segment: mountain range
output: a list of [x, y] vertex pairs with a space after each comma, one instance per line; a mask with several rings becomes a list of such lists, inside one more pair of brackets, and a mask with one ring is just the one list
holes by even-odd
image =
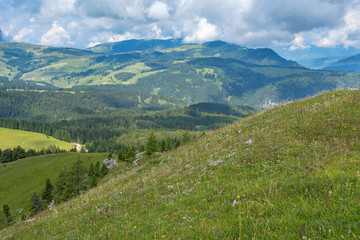
[[84, 86], [89, 85], [100, 86], [104, 89], [109, 88], [131, 89], [147, 94], [171, 96], [181, 100], [188, 104], [203, 102], [231, 103], [237, 105], [248, 105], [258, 107], [265, 107], [287, 101], [310, 96], [322, 91], [341, 87], [357, 88], [360, 84], [358, 80], [360, 73], [355, 72], [321, 71], [308, 69], [293, 61], [289, 61], [281, 57], [271, 49], [252, 49], [221, 41], [206, 42], [202, 44], [182, 45], [181, 40], [131, 40], [123, 42], [102, 44], [87, 50], [48, 47], [21, 43], [0, 42], [0, 76], [6, 77], [10, 79], [37, 83], [38, 85], [49, 84], [59, 88], [75, 88], [80, 89]]

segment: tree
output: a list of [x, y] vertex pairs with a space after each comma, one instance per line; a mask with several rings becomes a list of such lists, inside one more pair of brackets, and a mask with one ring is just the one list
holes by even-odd
[[191, 140], [191, 136], [189, 130], [186, 130], [183, 135], [183, 143], [186, 143], [190, 141]]
[[41, 202], [39, 195], [35, 191], [31, 197], [30, 202], [30, 209], [29, 207], [30, 212], [30, 216], [33, 216], [37, 214], [43, 210], [43, 206], [42, 201]]
[[136, 147], [132, 146], [131, 147], [130, 146], [126, 155], [125, 160], [128, 162], [132, 162], [134, 161], [136, 156], [135, 148]]
[[120, 161], [125, 161], [125, 157], [124, 153], [122, 149], [120, 149], [118, 155], [119, 162]]
[[10, 211], [10, 207], [6, 204], [4, 204], [3, 207], [3, 213], [7, 222], [10, 223], [12, 222], [12, 219]]
[[105, 176], [109, 171], [105, 164], [103, 164], [101, 169], [100, 172], [101, 177]]
[[109, 160], [112, 159], [112, 153], [109, 153], [107, 160], [108, 158]]
[[44, 203], [48, 204], [46, 205], [50, 204], [53, 199], [52, 191], [54, 188], [54, 187], [51, 183], [50, 179], [47, 179], [46, 182], [44, 191], [42, 193], [42, 200], [44, 200]]
[[100, 165], [99, 161], [97, 161], [94, 169], [95, 175], [97, 178], [100, 177]]
[[76, 195], [81, 193], [82, 191], [87, 189], [88, 188], [88, 184], [87, 169], [83, 162], [79, 158], [73, 163], [71, 168], [70, 171], [71, 176], [71, 180], [70, 185], [71, 183], [74, 187], [75, 193]]
[[153, 131], [151, 131], [149, 136], [147, 140], [146, 147], [145, 146], [146, 153], [147, 155], [151, 155], [155, 152], [158, 151], [158, 146], [156, 137]]
[[171, 138], [168, 136], [165, 141], [165, 150], [168, 151], [172, 150], [173, 147]]
[[95, 171], [95, 168], [92, 162], [90, 165], [88, 176], [89, 176], [90, 183], [89, 181], [90, 188], [95, 187], [97, 184], [97, 179]]

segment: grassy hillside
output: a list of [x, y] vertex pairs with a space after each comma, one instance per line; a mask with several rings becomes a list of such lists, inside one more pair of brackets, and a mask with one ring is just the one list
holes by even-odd
[[38, 150], [45, 149], [51, 145], [58, 146], [60, 149], [69, 150], [74, 146], [74, 144], [61, 141], [49, 136], [47, 136], [44, 134], [12, 129], [4, 128], [0, 128], [0, 139], [3, 139], [0, 142], [0, 149], [13, 148], [19, 146], [25, 149], [33, 149]]
[[[4, 204], [8, 204], [14, 215], [16, 210], [23, 209], [25, 214], [27, 214], [30, 198], [33, 192], [41, 193], [45, 186], [45, 181], [49, 178], [53, 183], [58, 176], [59, 172], [66, 167], [70, 167], [71, 163], [75, 161], [78, 157], [85, 162], [86, 168], [92, 163], [96, 164], [96, 161], [102, 162], [108, 155], [105, 153], [82, 154], [72, 153], [62, 153], [60, 154], [53, 154], [21, 159], [14, 162], [4, 164], [0, 164], [0, 203], [2, 207]], [[20, 217], [22, 214], [18, 214]]]
[[54, 211], [41, 213], [33, 221], [19, 224], [1, 231], [0, 237], [8, 239], [157, 239], [190, 239], [195, 237], [205, 239], [325, 239], [358, 238], [360, 234], [359, 219], [360, 207], [358, 199], [360, 192], [359, 183], [360, 125], [359, 121], [360, 91], [334, 91], [309, 99], [299, 101], [268, 110], [240, 121], [200, 138], [195, 142], [163, 155], [140, 161], [129, 170], [119, 169], [108, 182], [69, 202], [59, 206]]

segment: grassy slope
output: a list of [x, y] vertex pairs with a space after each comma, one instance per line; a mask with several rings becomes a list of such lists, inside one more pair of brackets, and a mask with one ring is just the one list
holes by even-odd
[[360, 91], [339, 91], [326, 93], [314, 98], [300, 101], [266, 111], [228, 126], [174, 151], [143, 162], [122, 174], [113, 177], [106, 183], [71, 201], [60, 206], [54, 212], [45, 212], [37, 216], [36, 220], [20, 224], [0, 232], [0, 236], [9, 239], [31, 239], [35, 238], [50, 239], [155, 239], [162, 238], [173, 239], [177, 238], [186, 239], [194, 238], [213, 239], [217, 238], [232, 239], [238, 238], [245, 239], [294, 239], [304, 237], [314, 239], [332, 239], [356, 237], [360, 235], [359, 219], [360, 205], [358, 199], [360, 192], [359, 164]]
[[75, 161], [78, 156], [84, 161], [86, 166], [89, 167], [90, 163], [96, 163], [96, 161], [102, 162], [107, 157], [106, 153], [87, 154], [67, 153], [63, 153], [57, 154], [46, 155], [22, 159], [9, 163], [0, 165], [0, 202], [1, 206], [7, 203], [14, 214], [16, 210], [22, 208], [27, 212], [28, 202], [33, 192], [41, 193], [45, 186], [45, 182], [48, 177], [51, 180], [53, 184], [59, 173], [65, 167], [70, 167], [71, 163]]
[[3, 139], [0, 142], [0, 149], [12, 148], [16, 147], [20, 145], [23, 149], [33, 149], [40, 150], [48, 147], [52, 145], [58, 146], [61, 149], [70, 150], [75, 145], [73, 144], [58, 140], [52, 137], [48, 137], [44, 134], [12, 129], [2, 128], [0, 126], [0, 139]]

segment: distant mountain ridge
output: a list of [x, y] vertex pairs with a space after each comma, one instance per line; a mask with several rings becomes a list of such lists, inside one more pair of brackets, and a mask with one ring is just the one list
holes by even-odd
[[97, 45], [93, 47], [89, 48], [89, 50], [98, 53], [118, 53], [129, 52], [149, 50], [154, 50], [154, 51], [168, 48], [172, 48], [188, 44], [183, 43], [182, 39], [169, 39], [165, 40], [161, 39], [153, 39], [149, 40], [141, 39], [131, 39], [117, 42], [105, 43]]
[[57, 48], [40, 46], [22, 43], [0, 42], [0, 76], [14, 80], [29, 81], [41, 84], [50, 84], [56, 87], [65, 88], [78, 87], [90, 85], [100, 88], [124, 88], [138, 91], [147, 94], [173, 97], [188, 104], [195, 104], [201, 102], [229, 103], [235, 105], [248, 105], [258, 107], [310, 96], [322, 91], [342, 87], [356, 88], [360, 86], [359, 79], [360, 73], [349, 73], [326, 71], [318, 71], [307, 69], [295, 62], [284, 59], [271, 49], [252, 49], [221, 41], [214, 41], [201, 44], [185, 45], [169, 48], [140, 51], [138, 47], [153, 47], [160, 42], [167, 44], [183, 44], [178, 40], [130, 40], [125, 43], [132, 49], [137, 50], [132, 52], [112, 53], [110, 52], [124, 50], [116, 47], [124, 44], [123, 42], [107, 44], [97, 46], [98, 52], [68, 48]]

